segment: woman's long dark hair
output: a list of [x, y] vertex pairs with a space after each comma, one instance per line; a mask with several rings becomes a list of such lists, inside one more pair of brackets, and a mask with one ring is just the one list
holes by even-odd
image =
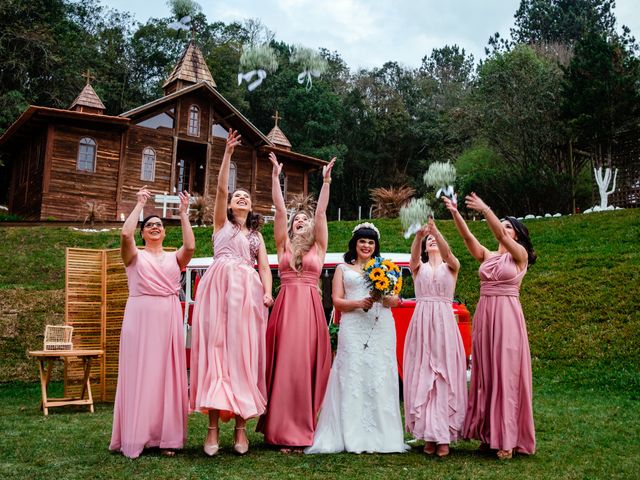
[[146, 224], [151, 218], [158, 218], [164, 225], [164, 223], [161, 218], [157, 215], [152, 214], [144, 218], [140, 223], [140, 233], [142, 240], [142, 245], [146, 245], [146, 243], [143, 236], [143, 231]]
[[[250, 211], [247, 216], [245, 226], [250, 230], [256, 231], [260, 231], [264, 223], [264, 219], [262, 215]], [[231, 209], [227, 207], [227, 219], [233, 224], [239, 226], [235, 220], [235, 218]], [[242, 191], [247, 193], [251, 195], [249, 191], [243, 188], [238, 188], [228, 194], [228, 198], [227, 205], [230, 203], [234, 193], [238, 191]]]
[[516, 234], [516, 242], [523, 246], [526, 250], [528, 255], [528, 265], [532, 265], [537, 261], [537, 256], [533, 248], [532, 244], [527, 227], [521, 222], [514, 217], [508, 216], [504, 218], [510, 223], [514, 230]]
[[428, 235], [422, 239], [421, 244], [421, 259], [422, 263], [427, 263], [429, 260], [429, 258], [427, 250], [427, 245], [426, 247]]
[[374, 252], [372, 258], [380, 255], [380, 247], [378, 235], [375, 230], [367, 227], [363, 227], [355, 231], [348, 245], [348, 251], [343, 255], [344, 261], [348, 264], [352, 264], [357, 258], [356, 244], [359, 239], [364, 238], [374, 240], [375, 244]]

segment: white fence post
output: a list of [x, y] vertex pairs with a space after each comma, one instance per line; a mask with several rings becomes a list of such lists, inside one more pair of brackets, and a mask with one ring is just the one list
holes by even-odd
[[339, 206], [338, 211], [338, 221], [342, 220], [341, 219], [341, 209]]
[[361, 206], [358, 206], [358, 219], [360, 222], [361, 218]]

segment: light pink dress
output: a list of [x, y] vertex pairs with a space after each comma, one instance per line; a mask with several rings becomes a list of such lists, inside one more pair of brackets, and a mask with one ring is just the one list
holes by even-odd
[[506, 253], [492, 257], [481, 264], [479, 271], [481, 282], [480, 297], [473, 320], [472, 341], [472, 369], [469, 401], [464, 429], [465, 438], [477, 439], [489, 445], [492, 449], [515, 450], [521, 453], [531, 454], [535, 453], [535, 434], [532, 404], [532, 378], [530, 352], [525, 321], [519, 299], [519, 289], [526, 270], [518, 272], [516, 264], [511, 255]]
[[327, 323], [318, 289], [319, 278], [322, 271], [322, 265], [318, 259], [317, 250], [314, 245], [303, 257], [301, 273], [293, 270], [290, 265], [291, 253], [288, 249], [279, 262], [281, 287], [269, 320], [267, 331], [267, 380], [268, 401], [266, 414], [261, 417], [257, 430], [263, 433], [268, 444], [291, 446], [308, 446], [312, 444], [317, 421], [317, 416], [325, 394], [331, 366], [331, 349]]
[[265, 371], [265, 339], [268, 311], [263, 302], [263, 287], [258, 274], [254, 268], [260, 245], [259, 233], [253, 231], [246, 236], [228, 220], [223, 228], [213, 233], [214, 261], [202, 278], [197, 289], [193, 314], [191, 346], [191, 383], [190, 406], [192, 411], [206, 412], [212, 409], [221, 411], [221, 419], [227, 420], [234, 416], [246, 419], [258, 416], [264, 412], [266, 404]]
[[126, 268], [129, 292], [121, 331], [118, 376], [110, 451], [121, 451], [126, 457], [137, 458], [146, 446], [173, 449], [182, 448], [186, 439], [188, 406], [186, 364], [182, 314], [178, 296], [180, 288], [180, 271], [175, 252], [166, 252], [160, 261], [141, 249]]
[[406, 429], [416, 438], [440, 444], [447, 444], [458, 440], [463, 425], [467, 402], [466, 363], [463, 344], [452, 309], [452, 301], [455, 289], [455, 277], [444, 262], [434, 269], [429, 263], [422, 263], [414, 277], [414, 281], [417, 303], [406, 335], [404, 351], [404, 389], [405, 423]]

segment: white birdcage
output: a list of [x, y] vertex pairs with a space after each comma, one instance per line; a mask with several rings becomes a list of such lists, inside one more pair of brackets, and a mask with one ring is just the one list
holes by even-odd
[[44, 340], [44, 351], [73, 350], [72, 338], [73, 328], [72, 326], [56, 325], [46, 325]]

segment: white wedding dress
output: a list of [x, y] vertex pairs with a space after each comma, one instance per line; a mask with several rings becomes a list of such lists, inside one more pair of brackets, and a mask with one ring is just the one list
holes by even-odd
[[[371, 452], [389, 453], [406, 451], [409, 447], [405, 443], [399, 401], [399, 393], [396, 357], [396, 342], [394, 321], [390, 309], [382, 307], [381, 303], [376, 303], [368, 313], [358, 309], [341, 315], [337, 354], [331, 369], [327, 390], [321, 409], [313, 445], [304, 451], [309, 454], [340, 452], [344, 451], [356, 453]], [[362, 275], [343, 264], [338, 266], [342, 271], [346, 299], [360, 299], [370, 295]]]

